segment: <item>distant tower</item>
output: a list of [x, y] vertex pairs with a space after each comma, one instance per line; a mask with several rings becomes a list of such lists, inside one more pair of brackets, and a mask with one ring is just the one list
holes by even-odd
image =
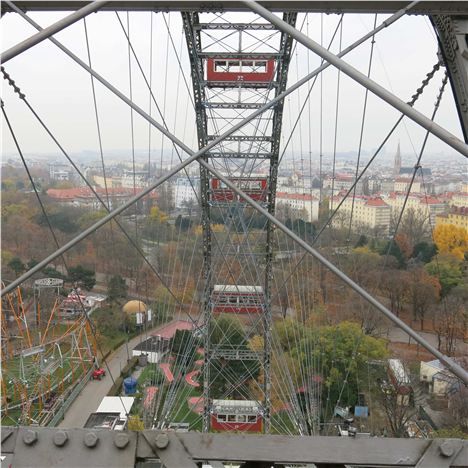
[[394, 160], [394, 167], [393, 174], [396, 178], [399, 175], [401, 167], [401, 156], [400, 147], [400, 143], [399, 141], [398, 145]]

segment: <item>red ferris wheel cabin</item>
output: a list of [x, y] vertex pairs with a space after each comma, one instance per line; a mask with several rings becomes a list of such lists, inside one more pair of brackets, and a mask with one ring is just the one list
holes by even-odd
[[213, 313], [235, 313], [240, 314], [259, 313], [263, 312], [264, 297], [263, 288], [259, 286], [222, 285], [215, 285], [212, 294]]
[[[254, 200], [260, 202], [267, 202], [268, 184], [268, 180], [265, 176], [264, 178], [231, 178], [230, 181]], [[211, 200], [217, 202], [229, 202], [243, 200], [237, 194], [223, 183], [220, 179], [212, 178], [210, 182], [211, 188]]]
[[275, 71], [275, 59], [258, 59], [244, 58], [240, 59], [232, 58], [207, 58], [207, 82], [213, 82], [236, 83], [242, 82], [253, 83], [268, 83], [273, 80]]
[[213, 400], [211, 416], [211, 428], [216, 431], [223, 431], [253, 432], [258, 433], [262, 431], [262, 424], [263, 420], [259, 403], [253, 400]]

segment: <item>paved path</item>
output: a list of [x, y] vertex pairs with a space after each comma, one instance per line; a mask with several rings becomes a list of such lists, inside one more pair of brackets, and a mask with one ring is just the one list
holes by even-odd
[[[72, 404], [67, 411], [63, 420], [58, 426], [61, 427], [83, 427], [91, 413], [95, 412], [102, 400], [107, 394], [113, 383], [109, 373], [108, 368], [115, 380], [119, 377], [121, 369], [127, 364], [127, 346], [124, 344], [116, 350], [106, 359], [108, 367], [103, 364], [102, 367], [106, 369], [106, 375], [101, 381], [97, 380], [90, 380], [84, 387], [81, 392]], [[132, 357], [132, 349], [139, 343], [141, 339], [145, 339], [145, 333], [128, 341], [128, 355]], [[167, 323], [151, 330], [151, 332], [167, 326]]]
[[[389, 329], [388, 339], [392, 342], [396, 342], [416, 344], [415, 339], [409, 338], [408, 334], [398, 327], [394, 327]], [[437, 349], [438, 343], [437, 335], [433, 333], [423, 332], [415, 330], [418, 334]], [[456, 352], [464, 355], [468, 355], [468, 343], [463, 342], [463, 340], [457, 340], [457, 347]]]

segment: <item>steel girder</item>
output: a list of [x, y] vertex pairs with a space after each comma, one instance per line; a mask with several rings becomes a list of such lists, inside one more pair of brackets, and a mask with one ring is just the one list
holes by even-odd
[[[210, 344], [208, 339], [210, 322], [210, 298], [212, 279], [212, 263], [211, 254], [212, 246], [211, 221], [209, 198], [209, 174], [205, 167], [200, 166], [200, 199], [202, 214], [203, 258], [203, 270], [204, 288], [202, 308], [202, 325], [206, 331], [204, 343], [203, 390], [203, 398], [205, 409], [209, 400], [210, 372], [209, 358], [210, 352]], [[202, 83], [204, 74], [203, 59], [198, 56], [197, 52], [201, 47], [200, 30], [195, 28], [199, 21], [198, 13], [182, 12], [183, 25], [186, 39], [191, 68], [192, 83], [194, 95], [198, 142], [199, 148], [203, 148], [208, 142], [207, 127], [207, 116], [203, 104], [206, 100], [206, 94]], [[204, 409], [203, 416], [203, 431], [208, 431], [209, 417], [208, 411]], [[208, 156], [204, 155], [206, 161]]]
[[456, 439], [402, 439], [359, 437], [322, 437], [214, 434], [167, 432], [149, 430], [140, 432], [116, 431], [101, 429], [66, 429], [35, 427], [3, 427], [2, 432], [2, 466], [63, 468], [81, 466], [105, 467], [114, 466], [128, 468], [161, 462], [167, 468], [196, 468], [207, 462], [214, 467], [223, 467], [228, 463], [239, 465], [243, 468], [272, 466], [281, 467], [293, 465], [342, 468], [354, 466], [379, 467], [458, 468], [465, 467], [468, 456], [468, 441]]
[[435, 15], [430, 18], [437, 34], [440, 48], [449, 76], [465, 141], [468, 143], [468, 17], [452, 17], [445, 15]]
[[[249, 52], [241, 47], [241, 38], [239, 38], [239, 52], [215, 52], [210, 47], [209, 52], [203, 50], [200, 36], [205, 27], [211, 31], [228, 29], [242, 31], [247, 28], [255, 30], [268, 31], [277, 29], [264, 24], [255, 29], [255, 23], [216, 26], [211, 23], [200, 23], [198, 13], [182, 12], [190, 59], [197, 117], [197, 127], [200, 149], [208, 142], [217, 138], [217, 121], [222, 123], [229, 118], [216, 114], [207, 114], [212, 109], [238, 109], [240, 113], [259, 107], [258, 102], [252, 103], [239, 98], [237, 102], [228, 98], [228, 93], [234, 90], [240, 93], [242, 88], [248, 91], [254, 88], [266, 88], [265, 94], [274, 93], [275, 97], [285, 90], [292, 42], [285, 34], [279, 33], [279, 43], [277, 52]], [[260, 352], [224, 352], [212, 349], [210, 324], [212, 313], [209, 305], [213, 279], [217, 277], [213, 267], [212, 237], [211, 228], [209, 220], [211, 216], [209, 203], [202, 199], [204, 242], [204, 256], [206, 272], [203, 305], [203, 312], [205, 333], [205, 346], [203, 431], [209, 431], [210, 399], [210, 364], [211, 359], [261, 360], [264, 374], [263, 392], [264, 396], [263, 409], [265, 432], [270, 431], [271, 381], [271, 310], [270, 306], [272, 271], [271, 263], [273, 258], [271, 241], [273, 237], [273, 224], [267, 225], [263, 287], [264, 285], [266, 307], [262, 319], [264, 350]], [[224, 139], [230, 147], [215, 148], [206, 155], [207, 159], [220, 161], [224, 160], [228, 170], [230, 160], [247, 161], [263, 160], [269, 164], [269, 193], [276, 189], [276, 183], [283, 104], [282, 100], [274, 107], [271, 117], [267, 120], [270, 124], [263, 133], [245, 134], [235, 134]], [[263, 59], [276, 59], [275, 80], [269, 83], [242, 83], [232, 84], [210, 82], [204, 78], [204, 60], [208, 58], [230, 58], [238, 59], [243, 57]], [[294, 26], [297, 13], [285, 13], [284, 20]], [[202, 187], [209, 187], [209, 176], [205, 170], [201, 171]], [[274, 213], [275, 196], [269, 195], [267, 205], [269, 212]], [[216, 93], [212, 103], [208, 93], [209, 88], [224, 89], [221, 93]], [[243, 236], [248, 236], [248, 229], [241, 218], [241, 223], [245, 231]], [[241, 145], [251, 145], [249, 150], [241, 149]], [[250, 252], [243, 252], [244, 256], [249, 256]], [[243, 213], [237, 213], [242, 219]]]
[[[286, 12], [335, 13], [373, 13], [390, 14], [405, 7], [408, 2], [404, 0], [306, 0], [270, 0], [260, 2], [272, 11]], [[198, 0], [114, 0], [108, 2], [103, 11], [164, 11], [216, 12], [235, 11], [249, 11], [241, 0], [218, 0], [214, 1]], [[429, 15], [434, 14], [457, 15], [468, 15], [468, 6], [466, 0], [446, 1], [419, 1], [411, 14], [418, 14]], [[25, 11], [65, 11], [76, 10], [88, 4], [89, 0], [17, 0], [16, 5]], [[1, 9], [3, 13], [11, 9], [2, 1]]]

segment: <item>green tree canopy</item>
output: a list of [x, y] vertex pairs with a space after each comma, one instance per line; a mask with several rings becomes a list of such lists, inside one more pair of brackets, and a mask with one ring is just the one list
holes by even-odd
[[91, 290], [94, 286], [96, 282], [95, 273], [94, 271], [87, 269], [81, 265], [78, 265], [74, 267], [70, 267], [68, 272], [69, 276], [69, 281], [80, 284], [86, 289]]
[[457, 286], [462, 282], [463, 276], [460, 262], [454, 257], [450, 255], [438, 255], [436, 258], [426, 265], [426, 271], [432, 276], [438, 278], [441, 286], [441, 294], [443, 298], [449, 293], [451, 289]]
[[113, 275], [108, 282], [107, 288], [108, 298], [110, 302], [116, 301], [119, 299], [123, 299], [127, 297], [128, 289], [127, 285], [124, 279], [119, 275]]
[[25, 266], [24, 264], [19, 257], [13, 257], [8, 263], [8, 267], [14, 272], [16, 276], [18, 276], [25, 270]]
[[358, 392], [358, 382], [367, 376], [369, 360], [382, 360], [388, 355], [385, 340], [375, 338], [365, 334], [358, 324], [350, 322], [342, 322], [336, 325], [319, 327], [312, 330], [308, 337], [302, 340], [299, 345], [291, 351], [292, 356], [302, 363], [303, 372], [310, 374], [318, 372], [317, 363], [324, 379], [323, 398], [330, 401], [329, 408], [333, 409], [336, 402], [345, 405], [355, 405]]

